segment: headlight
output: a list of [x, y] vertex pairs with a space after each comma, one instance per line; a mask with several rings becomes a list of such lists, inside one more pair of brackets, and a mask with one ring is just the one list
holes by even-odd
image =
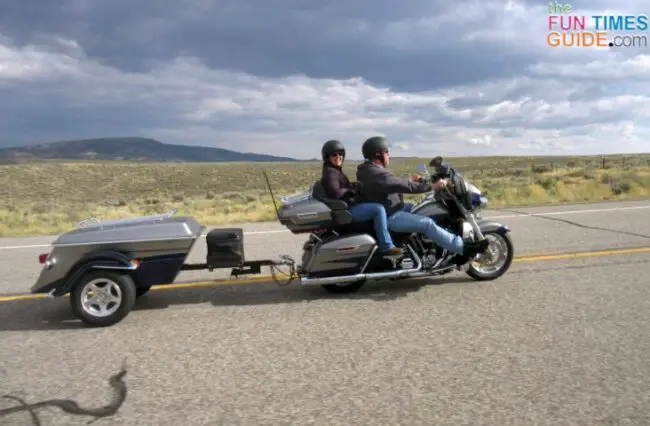
[[481, 195], [471, 191], [470, 196], [470, 205], [474, 208], [481, 208], [487, 205], [488, 201], [487, 197], [485, 197]]

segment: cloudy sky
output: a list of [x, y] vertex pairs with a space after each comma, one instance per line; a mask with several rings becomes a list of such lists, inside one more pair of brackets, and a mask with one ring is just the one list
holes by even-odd
[[[145, 136], [167, 142], [210, 146], [306, 158], [316, 157], [324, 140], [338, 137], [348, 146], [351, 157], [359, 158], [361, 141], [374, 134], [387, 135], [393, 142], [393, 150], [397, 155], [571, 154], [650, 151], [650, 49], [557, 49], [547, 47], [548, 1], [499, 0], [453, 1], [423, 0], [331, 0], [32, 0], [0, 2], [0, 147], [69, 139], [121, 136]], [[608, 13], [649, 14], [648, 0], [608, 1], [581, 1], [572, 3], [574, 10], [587, 15]]]

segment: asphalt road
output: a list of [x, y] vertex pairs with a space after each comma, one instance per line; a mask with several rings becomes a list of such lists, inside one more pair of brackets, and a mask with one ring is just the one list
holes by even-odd
[[[505, 277], [490, 283], [476, 283], [459, 272], [428, 280], [370, 284], [355, 296], [328, 296], [319, 288], [279, 287], [270, 283], [202, 286], [151, 291], [122, 323], [106, 329], [87, 329], [72, 320], [67, 298], [0, 301], [0, 394], [13, 394], [31, 403], [50, 398], [71, 398], [83, 406], [96, 407], [110, 402], [109, 376], [117, 372], [126, 358], [128, 395], [115, 417], [98, 420], [95, 424], [144, 425], [324, 424], [333, 425], [400, 424], [457, 424], [650, 425], [650, 338], [647, 332], [650, 309], [650, 201], [539, 208], [485, 214], [511, 225], [519, 259]], [[52, 238], [39, 237], [28, 239], [0, 239], [1, 292], [5, 294], [28, 291], [39, 270], [37, 257], [44, 247]], [[301, 238], [279, 232], [246, 234], [248, 257], [256, 259], [283, 252], [297, 256]], [[53, 407], [37, 410], [44, 425], [82, 425], [93, 417], [68, 415]], [[0, 417], [0, 425], [31, 425], [29, 413], [23, 412]], [[272, 225], [246, 226], [251, 233], [282, 229]], [[181, 274], [179, 280], [212, 278], [212, 274]], [[585, 256], [538, 254], [593, 251]], [[199, 244], [191, 260], [200, 261], [205, 249]], [[19, 403], [0, 399], [0, 411]]]

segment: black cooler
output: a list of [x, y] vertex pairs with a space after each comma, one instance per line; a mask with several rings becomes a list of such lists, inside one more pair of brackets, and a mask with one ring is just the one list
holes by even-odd
[[207, 249], [207, 263], [210, 268], [223, 268], [238, 267], [242, 266], [245, 261], [244, 242], [244, 238], [243, 229], [239, 228], [229, 228], [225, 229], [213, 229], [206, 235]]

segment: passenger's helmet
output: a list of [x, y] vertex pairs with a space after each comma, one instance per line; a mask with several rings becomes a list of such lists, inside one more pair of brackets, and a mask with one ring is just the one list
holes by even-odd
[[346, 153], [344, 145], [340, 141], [336, 140], [330, 140], [325, 142], [321, 150], [322, 157], [324, 161], [327, 161], [330, 156], [338, 152], [342, 153], [343, 157], [345, 158]]
[[369, 138], [363, 143], [362, 148], [362, 153], [364, 158], [368, 160], [381, 159], [382, 153], [389, 151], [388, 141], [385, 137], [379, 136], [375, 136], [370, 138]]

